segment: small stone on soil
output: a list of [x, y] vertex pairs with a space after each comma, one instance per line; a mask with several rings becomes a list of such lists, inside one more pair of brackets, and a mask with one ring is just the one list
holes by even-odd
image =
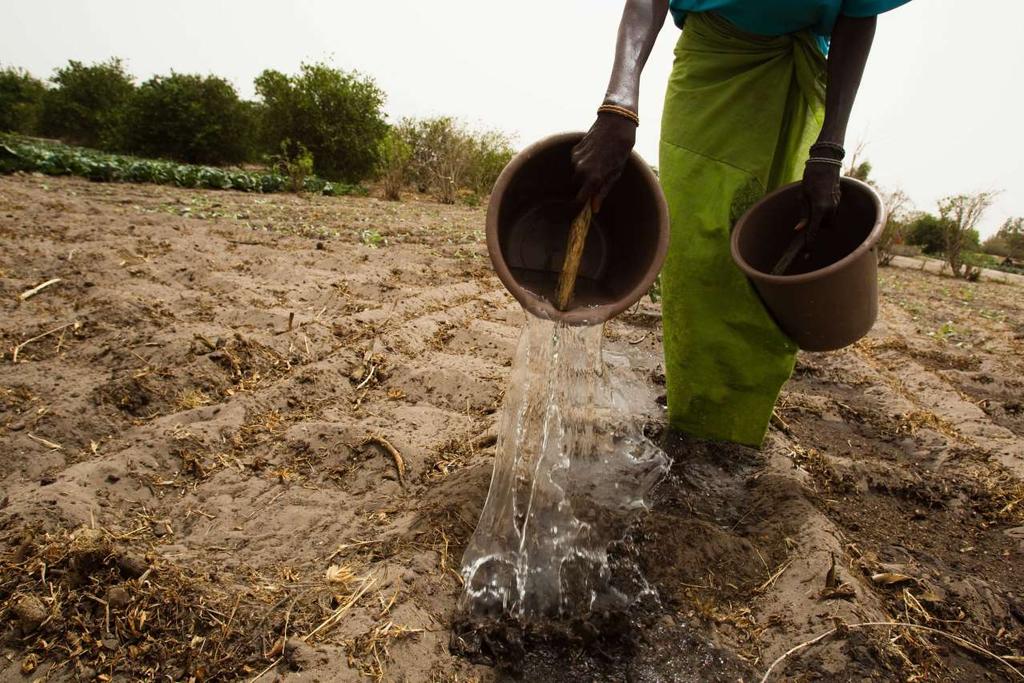
[[37, 628], [46, 620], [48, 613], [46, 608], [38, 597], [27, 595], [18, 599], [13, 605], [12, 610], [18, 620], [19, 624], [25, 632], [29, 632], [33, 631]]
[[117, 563], [123, 574], [130, 578], [137, 578], [146, 572], [148, 568], [148, 564], [145, 559], [136, 555], [124, 554], [117, 558]]
[[127, 606], [130, 601], [130, 597], [128, 593], [123, 587], [117, 586], [113, 586], [107, 591], [106, 600], [109, 606], [114, 609], [119, 609]]

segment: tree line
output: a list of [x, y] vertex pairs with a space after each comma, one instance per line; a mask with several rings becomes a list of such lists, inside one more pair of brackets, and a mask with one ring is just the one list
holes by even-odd
[[405, 119], [391, 125], [382, 110], [387, 96], [370, 76], [320, 63], [303, 64], [295, 75], [267, 68], [254, 79], [257, 101], [243, 100], [231, 82], [218, 76], [171, 72], [138, 83], [120, 58], [89, 64], [71, 60], [45, 81], [17, 67], [0, 68], [0, 132], [55, 138], [68, 143], [112, 152], [216, 166], [263, 163], [292, 178], [297, 189], [310, 174], [350, 184], [379, 178], [389, 198], [398, 199], [405, 188], [413, 187], [448, 203], [485, 194], [513, 153], [511, 138], [497, 131], [475, 131], [452, 117]]
[[874, 185], [879, 191], [887, 210], [887, 220], [879, 246], [879, 258], [882, 265], [888, 265], [896, 255], [918, 252], [945, 260], [956, 277], [973, 280], [978, 278], [982, 266], [1024, 274], [1024, 217], [1008, 218], [994, 235], [982, 242], [977, 227], [999, 193], [988, 191], [947, 196], [939, 200], [934, 211], [916, 210], [904, 190], [879, 188], [870, 176], [872, 167], [869, 161], [858, 161], [859, 149], [844, 174]]

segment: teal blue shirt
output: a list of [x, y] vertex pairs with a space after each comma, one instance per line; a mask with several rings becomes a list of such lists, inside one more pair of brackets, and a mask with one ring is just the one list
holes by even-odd
[[827, 52], [828, 39], [839, 16], [864, 17], [874, 16], [904, 4], [910, 0], [670, 0], [670, 8], [676, 24], [682, 29], [686, 13], [714, 12], [744, 31], [755, 34], [773, 36], [792, 34], [807, 29], [818, 35], [823, 52]]

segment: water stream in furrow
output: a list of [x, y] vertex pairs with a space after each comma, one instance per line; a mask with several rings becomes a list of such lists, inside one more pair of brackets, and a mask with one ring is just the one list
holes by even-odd
[[646, 495], [669, 467], [669, 459], [643, 432], [644, 424], [655, 418], [658, 410], [651, 389], [637, 380], [626, 359], [603, 351], [604, 326], [571, 327], [529, 316], [519, 343], [500, 416], [495, 462], [488, 496], [480, 520], [463, 557], [462, 570], [465, 586], [458, 613], [472, 621], [510, 619], [523, 625], [562, 620], [586, 620], [591, 614], [623, 611], [651, 590], [633, 562], [608, 551], [626, 536], [629, 526], [646, 506]]

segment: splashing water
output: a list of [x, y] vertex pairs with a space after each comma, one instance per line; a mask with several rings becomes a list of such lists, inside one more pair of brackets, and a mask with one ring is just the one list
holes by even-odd
[[465, 585], [458, 612], [471, 620], [509, 618], [523, 625], [547, 621], [586, 618], [591, 614], [627, 609], [648, 587], [634, 566], [634, 579], [622, 581], [608, 548], [623, 538], [637, 513], [645, 508], [645, 496], [668, 468], [669, 458], [642, 433], [643, 423], [658, 410], [650, 391], [633, 377], [624, 358], [602, 353], [603, 326], [569, 327], [530, 316], [521, 337], [500, 417], [495, 463], [488, 496], [479, 522], [463, 557], [462, 572]]

